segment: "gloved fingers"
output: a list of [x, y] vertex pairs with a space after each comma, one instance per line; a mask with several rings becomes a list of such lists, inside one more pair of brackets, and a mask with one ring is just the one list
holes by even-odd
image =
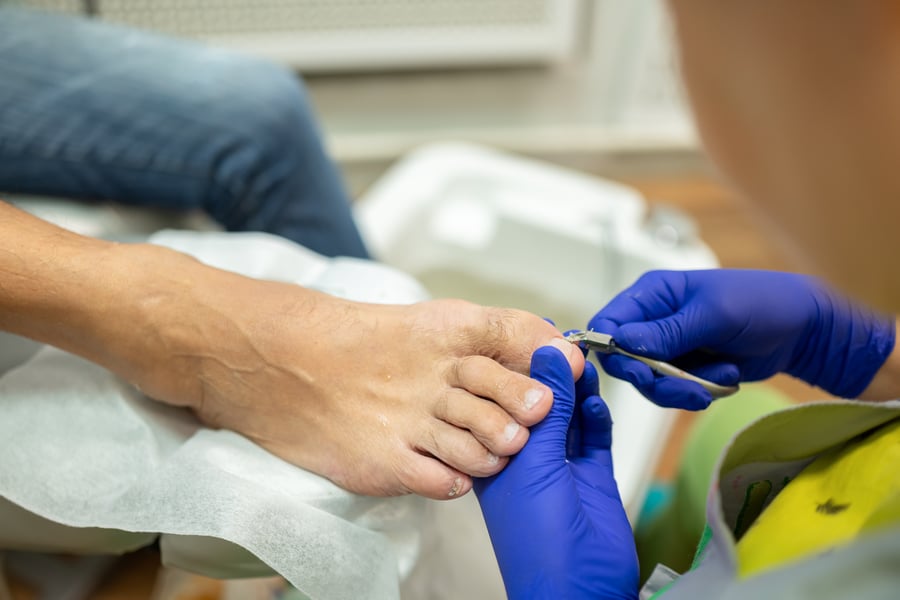
[[576, 402], [576, 406], [570, 421], [566, 439], [566, 450], [565, 455], [567, 459], [571, 459], [579, 455], [582, 442], [582, 421], [578, 402]]
[[584, 371], [579, 379], [575, 384], [575, 394], [577, 399], [585, 399], [591, 396], [599, 394], [599, 375], [595, 366], [591, 363], [586, 363]]
[[604, 370], [611, 376], [627, 381], [639, 389], [652, 386], [656, 377], [650, 368], [645, 364], [635, 359], [618, 354], [598, 354], [599, 360]]
[[646, 388], [638, 388], [646, 397], [661, 407], [670, 408], [677, 408], [694, 411], [706, 409], [713, 401], [711, 394], [699, 384], [689, 381], [673, 377], [657, 377], [653, 385]]
[[598, 394], [587, 398], [582, 404], [580, 412], [582, 426], [581, 437], [581, 447], [576, 454], [580, 457], [605, 464], [611, 464], [612, 427], [613, 423], [608, 406]]
[[614, 335], [613, 331], [608, 330], [609, 324], [620, 325], [627, 323], [659, 319], [672, 315], [684, 301], [687, 282], [684, 272], [674, 271], [651, 271], [643, 275], [631, 286], [618, 294], [591, 319], [588, 327], [594, 330]]
[[566, 436], [575, 401], [575, 385], [569, 364], [564, 354], [557, 347], [545, 346], [537, 349], [533, 355], [531, 365], [531, 377], [549, 387], [553, 395], [553, 403], [550, 411], [546, 418], [531, 429], [530, 439], [521, 453], [535, 454], [540, 447], [543, 453], [548, 447], [553, 452], [558, 451], [558, 458], [562, 461], [565, 457]]
[[583, 440], [576, 456], [571, 457], [570, 462], [583, 505], [590, 515], [604, 515], [604, 523], [616, 513], [625, 522], [624, 510], [614, 476], [613, 461], [611, 450], [613, 421], [607, 404], [598, 396], [591, 396], [582, 403], [580, 414], [583, 425]]
[[619, 327], [614, 337], [616, 343], [624, 349], [646, 357], [670, 361], [718, 341], [711, 336], [709, 328], [698, 311], [689, 307], [670, 316], [652, 321], [624, 323]]
[[619, 324], [604, 318], [596, 318], [590, 322], [590, 329], [611, 335], [617, 344], [624, 349], [636, 354], [666, 361], [682, 360], [687, 358], [700, 364], [716, 360], [716, 355], [699, 349], [720, 341], [717, 336], [703, 320], [702, 312], [693, 307], [687, 307], [682, 311], [654, 321], [627, 322]]
[[599, 375], [596, 368], [592, 363], [586, 362], [584, 371], [579, 379], [575, 384], [575, 405], [569, 426], [569, 430], [567, 436], [567, 447], [566, 456], [569, 457], [577, 456], [581, 445], [581, 432], [582, 428], [580, 406], [583, 400], [591, 396], [599, 393]]
[[568, 427], [572, 414], [575, 395], [575, 385], [570, 365], [565, 354], [554, 346], [541, 346], [533, 353], [531, 364], [531, 376], [537, 381], [549, 387], [553, 397], [552, 406], [546, 418], [531, 428], [529, 438], [523, 449], [509, 461], [508, 467], [496, 476], [482, 480], [476, 479], [476, 491], [480, 497], [498, 484], [501, 490], [523, 486], [534, 490], [536, 486], [551, 486], [566, 472], [566, 448]]
[[622, 355], [613, 355], [601, 355], [601, 362], [606, 372], [612, 376], [628, 381], [644, 396], [659, 406], [670, 408], [682, 408], [688, 410], [700, 410], [708, 407], [712, 400], [710, 393], [697, 383], [672, 377], [659, 377], [646, 364]]
[[725, 362], [719, 362], [695, 367], [688, 368], [689, 372], [699, 377], [718, 384], [726, 386], [730, 386], [739, 384], [741, 380], [741, 375], [739, 367], [733, 363]]

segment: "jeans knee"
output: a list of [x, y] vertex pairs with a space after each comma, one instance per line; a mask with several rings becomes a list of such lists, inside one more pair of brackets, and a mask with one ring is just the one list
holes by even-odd
[[244, 82], [240, 96], [229, 98], [230, 108], [234, 118], [248, 134], [246, 142], [259, 146], [258, 152], [268, 160], [276, 160], [300, 152], [321, 151], [321, 141], [314, 111], [302, 80], [300, 76], [281, 66], [262, 61], [252, 61], [238, 81]]
[[215, 121], [222, 124], [219, 147], [212, 164], [214, 169], [213, 178], [222, 193], [232, 197], [232, 201], [255, 201], [250, 197], [259, 195], [259, 187], [272, 188], [276, 181], [292, 177], [294, 172], [308, 164], [320, 162], [325, 156], [314, 114], [302, 80], [288, 69], [264, 61], [241, 57], [226, 67], [218, 78], [223, 87], [215, 93], [222, 99], [215, 106]]
[[325, 152], [312, 106], [301, 79], [291, 71], [269, 63], [243, 57], [239, 64], [231, 64], [226, 75], [217, 76], [223, 87], [217, 92], [223, 100], [216, 104], [216, 122], [223, 124], [215, 151], [210, 153], [211, 185], [204, 202], [206, 210], [229, 229], [275, 231], [291, 229], [290, 238], [314, 247], [312, 240], [349, 238], [353, 243], [347, 248], [314, 248], [330, 254], [365, 255], [350, 214], [348, 197], [336, 168]]

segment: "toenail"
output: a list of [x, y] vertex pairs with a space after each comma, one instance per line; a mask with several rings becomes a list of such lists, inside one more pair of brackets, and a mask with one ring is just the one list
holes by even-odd
[[553, 338], [548, 344], [560, 350], [568, 359], [572, 352], [577, 346], [569, 341], [560, 337]]
[[448, 494], [448, 497], [454, 497], [458, 495], [462, 487], [462, 479], [458, 477], [454, 479], [453, 484]]
[[499, 461], [499, 457], [498, 456], [491, 453], [488, 453], [487, 458], [487, 462], [489, 466], [493, 466], [497, 465]]
[[530, 389], [525, 393], [524, 398], [524, 404], [525, 408], [529, 410], [533, 408], [540, 400], [543, 396], [543, 391], [540, 389]]
[[518, 433], [520, 426], [517, 422], [509, 422], [504, 429], [504, 440], [507, 442], [511, 442], [515, 437]]

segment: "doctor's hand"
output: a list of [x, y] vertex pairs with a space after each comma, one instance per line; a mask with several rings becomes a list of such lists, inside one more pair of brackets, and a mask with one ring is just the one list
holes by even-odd
[[583, 598], [638, 598], [638, 564], [632, 532], [614, 480], [610, 450], [612, 421], [607, 407], [598, 394], [598, 376], [592, 364], [586, 362], [584, 373], [576, 385], [568, 361], [558, 349], [543, 346], [535, 352], [531, 364], [531, 376], [553, 390], [553, 406], [548, 416], [531, 430], [531, 437], [521, 452], [511, 459], [505, 470], [489, 479], [475, 479], [475, 487], [510, 600], [526, 598], [554, 599]]
[[[650, 271], [607, 304], [589, 323], [591, 329], [612, 335], [620, 347], [631, 352], [671, 362], [699, 376], [724, 385], [764, 379], [783, 371], [836, 395], [854, 399], [865, 390], [894, 347], [895, 321], [854, 304], [813, 277], [779, 272], [720, 269], [701, 271]], [[656, 376], [645, 364], [621, 355], [600, 356], [604, 369], [612, 375], [629, 381], [646, 396], [660, 405], [690, 409], [704, 409], [713, 399], [699, 384], [674, 378]]]

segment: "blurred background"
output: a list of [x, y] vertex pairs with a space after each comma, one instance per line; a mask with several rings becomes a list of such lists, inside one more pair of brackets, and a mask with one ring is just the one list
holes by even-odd
[[353, 192], [357, 195], [393, 160], [415, 146], [433, 140], [469, 140], [590, 170], [624, 174], [639, 173], [657, 159], [696, 160], [695, 137], [676, 82], [669, 34], [661, 1], [645, 0], [263, 0], [250, 3], [237, 0], [14, 0], [12, 4], [71, 13], [89, 14], [101, 19], [182, 36], [263, 56], [290, 66], [305, 75], [334, 156], [345, 169]]
[[790, 268], [778, 248], [772, 248], [745, 207], [730, 200], [702, 154], [680, 86], [670, 28], [662, 0], [259, 0], [4, 0], [6, 4], [91, 16], [264, 56], [291, 67], [305, 78], [331, 153], [341, 167], [354, 197], [359, 197], [399, 156], [430, 141], [471, 141], [631, 184], [653, 202], [672, 203], [695, 218], [704, 241], [715, 251], [724, 267]]

